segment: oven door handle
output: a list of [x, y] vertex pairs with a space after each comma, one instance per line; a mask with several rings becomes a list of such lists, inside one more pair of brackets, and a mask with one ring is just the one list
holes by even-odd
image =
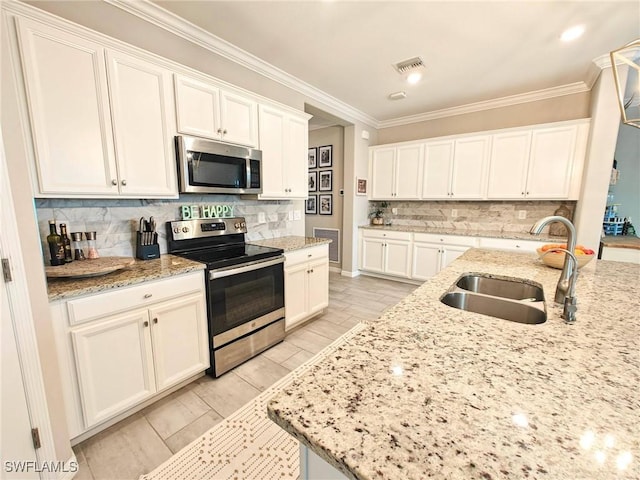
[[257, 261], [237, 267], [231, 267], [209, 271], [209, 279], [212, 280], [260, 269], [279, 264], [284, 262], [284, 255], [280, 255], [274, 259]]

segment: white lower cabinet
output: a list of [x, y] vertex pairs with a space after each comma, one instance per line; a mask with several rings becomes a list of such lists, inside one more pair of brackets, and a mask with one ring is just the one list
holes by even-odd
[[445, 268], [454, 260], [460, 256], [468, 249], [477, 246], [477, 241], [474, 237], [451, 236], [447, 236], [428, 234], [414, 233], [412, 246], [413, 252], [413, 258], [411, 272], [411, 278], [417, 280], [426, 280]]
[[532, 252], [536, 252], [536, 249], [541, 247], [546, 244], [551, 243], [563, 243], [567, 241], [561, 237], [556, 242], [533, 240], [526, 240], [504, 239], [480, 237], [479, 240], [479, 247], [481, 248], [505, 250], [511, 251]]
[[362, 229], [360, 231], [360, 269], [371, 272], [402, 277], [409, 277], [411, 261], [411, 233], [406, 232], [388, 231], [381, 231]]
[[318, 313], [328, 306], [328, 283], [329, 279], [328, 250], [328, 244], [317, 246], [285, 253], [285, 264], [284, 268], [285, 284], [285, 327], [287, 331], [297, 324]]
[[63, 389], [70, 433], [72, 439], [175, 385], [209, 368], [209, 349], [203, 272], [199, 271], [184, 275], [66, 301], [55, 302], [51, 306], [58, 356], [63, 379]]

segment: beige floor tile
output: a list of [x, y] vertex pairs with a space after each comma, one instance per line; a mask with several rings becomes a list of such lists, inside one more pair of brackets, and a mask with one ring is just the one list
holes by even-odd
[[205, 376], [198, 380], [198, 384], [194, 389], [195, 393], [201, 398], [217, 413], [223, 417], [228, 416], [247, 402], [259, 395], [260, 391], [256, 388], [234, 373], [234, 371], [230, 371], [215, 380], [209, 376]]
[[351, 327], [343, 324], [336, 324], [326, 319], [320, 318], [311, 323], [305, 327], [307, 331], [308, 330], [324, 336], [333, 340], [337, 339], [339, 337], [345, 333], [350, 330]]
[[290, 372], [290, 370], [275, 362], [261, 355], [260, 355], [235, 368], [234, 373], [262, 392], [271, 385], [279, 380]]
[[287, 337], [287, 341], [311, 353], [317, 353], [332, 342], [332, 340], [328, 338], [311, 331], [301, 329], [296, 331]]
[[76, 457], [76, 461], [78, 462], [78, 470], [74, 476], [74, 480], [95, 480], [83, 452], [81, 446], [78, 445], [72, 448]]
[[195, 420], [188, 425], [165, 440], [166, 443], [171, 450], [175, 453], [204, 434], [218, 423], [224, 418], [212, 410], [209, 410], [208, 412]]
[[91, 438], [82, 444], [82, 449], [88, 464], [95, 479], [104, 479], [133, 480], [146, 473], [170, 457], [172, 453], [148, 422], [144, 416], [139, 417], [114, 431], [105, 431]]
[[316, 355], [305, 350], [300, 350], [299, 352], [285, 361], [282, 365], [288, 369], [293, 370]]
[[185, 391], [179, 390], [174, 394], [148, 407], [143, 412], [149, 422], [158, 433], [162, 439], [166, 439], [209, 411], [211, 409], [208, 404], [201, 399], [192, 389]]
[[262, 357], [263, 356], [277, 363], [281, 364], [289, 358], [299, 352], [300, 348], [286, 341], [286, 337], [284, 341], [274, 346], [262, 353]]

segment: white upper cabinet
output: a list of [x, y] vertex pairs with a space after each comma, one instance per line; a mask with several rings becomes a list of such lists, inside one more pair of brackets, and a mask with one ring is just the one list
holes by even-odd
[[18, 31], [34, 145], [37, 177], [36, 196], [47, 197], [177, 197], [177, 187], [172, 142], [174, 130], [171, 74], [162, 68], [139, 58], [106, 49], [92, 41], [21, 17], [18, 21]]
[[488, 198], [501, 198], [505, 199], [522, 198], [525, 194], [527, 173], [531, 140], [531, 132], [527, 130], [497, 134], [493, 136], [491, 157], [489, 171]]
[[253, 100], [225, 90], [214, 84], [189, 77], [184, 75], [176, 74], [175, 79], [176, 97], [177, 129], [179, 133], [214, 139], [226, 142], [254, 147], [258, 146], [258, 110], [257, 103]]
[[486, 192], [486, 176], [490, 142], [490, 136], [484, 136], [465, 137], [454, 139], [428, 142], [425, 146], [425, 162], [423, 176], [422, 199], [484, 199]]
[[384, 200], [419, 199], [421, 191], [421, 179], [424, 157], [424, 144], [419, 144], [392, 147], [372, 148], [370, 156], [370, 168], [372, 183], [371, 199]]
[[308, 122], [308, 116], [296, 115], [269, 105], [259, 105], [259, 123], [260, 143], [259, 147], [262, 152], [262, 193], [259, 197], [263, 199], [277, 199], [306, 198], [308, 193], [307, 182]]

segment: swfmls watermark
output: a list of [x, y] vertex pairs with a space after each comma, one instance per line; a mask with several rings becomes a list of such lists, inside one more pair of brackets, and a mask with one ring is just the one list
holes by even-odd
[[78, 462], [74, 461], [45, 461], [41, 462], [30, 460], [26, 461], [20, 460], [3, 461], [4, 472], [9, 473], [25, 473], [29, 472], [42, 473], [48, 472], [53, 473], [74, 473], [78, 471], [79, 467]]

